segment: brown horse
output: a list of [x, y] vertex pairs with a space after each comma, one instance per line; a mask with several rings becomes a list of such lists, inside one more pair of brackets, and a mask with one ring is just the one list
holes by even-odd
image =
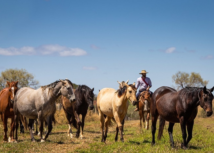
[[[80, 135], [81, 140], [83, 138], [83, 134], [85, 119], [88, 109], [89, 108], [90, 110], [94, 109], [93, 101], [94, 99], [94, 92], [93, 94], [94, 88], [92, 88], [92, 89], [85, 85], [79, 85], [77, 89], [75, 90], [74, 91], [76, 99], [75, 103], [71, 104], [66, 97], [62, 96], [62, 102], [63, 108], [67, 118], [69, 127], [68, 132], [68, 137], [69, 135], [72, 139], [73, 137], [71, 126], [71, 122], [76, 129], [77, 129], [76, 135], [77, 139]], [[82, 121], [80, 121], [79, 115], [81, 114], [82, 116]]]
[[[11, 142], [14, 141], [14, 119], [13, 104], [14, 97], [18, 89], [17, 84], [18, 84], [18, 80], [17, 82], [7, 82], [8, 87], [4, 88], [0, 93], [0, 110], [1, 118], [3, 122], [4, 130], [4, 136], [3, 140]], [[7, 122], [8, 118], [11, 118], [11, 129], [10, 133], [9, 140], [8, 140], [7, 133], [8, 129], [7, 126]]]
[[[147, 129], [149, 129], [149, 125], [150, 111], [151, 95], [149, 91], [143, 91], [139, 96], [139, 104], [138, 102], [139, 108], [140, 123], [140, 127], [142, 130], [142, 119], [143, 117], [143, 121], [145, 129], [149, 130]], [[145, 115], [146, 117], [146, 124], [145, 121]]]
[[[214, 89], [214, 86], [212, 89], [208, 89], [205, 87], [201, 88], [193, 87], [187, 87], [177, 92], [173, 89], [169, 87], [159, 87], [154, 93], [152, 97], [153, 101], [151, 105], [152, 121], [152, 144], [155, 144], [155, 140], [156, 122], [159, 115], [160, 115], [160, 125], [158, 137], [160, 139], [162, 135], [164, 126], [165, 124], [165, 120], [169, 121], [169, 125], [168, 132], [169, 133], [171, 146], [174, 147], [174, 143], [172, 134], [173, 130], [173, 127], [175, 123], [180, 123], [181, 128], [182, 132], [183, 143], [181, 145], [182, 149], [186, 149], [188, 144], [192, 137], [192, 133], [194, 122], [194, 120], [197, 114], [197, 106], [199, 105], [206, 111], [207, 115], [207, 116], [211, 116], [213, 112], [212, 109], [212, 105], [213, 95], [212, 93]], [[187, 139], [186, 128], [187, 128], [188, 133], [188, 137]]]

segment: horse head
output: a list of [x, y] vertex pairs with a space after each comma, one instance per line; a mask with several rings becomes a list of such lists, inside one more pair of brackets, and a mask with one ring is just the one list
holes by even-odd
[[212, 109], [212, 105], [213, 95], [212, 93], [214, 89], [214, 87], [210, 89], [207, 89], [205, 85], [204, 88], [199, 92], [200, 106], [206, 111], [207, 115], [207, 116], [211, 116], [213, 112]]
[[7, 82], [7, 86], [9, 87], [10, 96], [10, 100], [12, 104], [14, 101], [15, 95], [18, 89], [18, 85], [17, 87], [18, 83], [18, 81], [14, 82], [13, 81], [11, 82]]
[[125, 83], [124, 80], [121, 84], [118, 82], [124, 90], [125, 93], [126, 91], [126, 98], [133, 104], [131, 105], [136, 105], [137, 103], [136, 93], [137, 89], [135, 87], [135, 83], [131, 84], [128, 85], [128, 81], [129, 83], [128, 79]]
[[69, 101], [73, 103], [74, 101], [75, 103], [75, 95], [73, 91], [73, 85], [71, 81], [67, 79], [63, 80], [60, 80], [60, 81], [62, 84], [61, 88], [59, 92], [60, 93], [64, 96], [69, 99]]
[[89, 109], [92, 110], [94, 109], [93, 101], [94, 99], [94, 92], [93, 94], [94, 88], [90, 89], [89, 87], [87, 90], [83, 89], [86, 91], [84, 95], [85, 96], [85, 100], [86, 100], [89, 106]]
[[150, 109], [149, 106], [150, 108], [151, 95], [149, 91], [143, 91], [139, 96], [139, 102], [140, 102], [144, 105], [144, 109], [145, 111]]

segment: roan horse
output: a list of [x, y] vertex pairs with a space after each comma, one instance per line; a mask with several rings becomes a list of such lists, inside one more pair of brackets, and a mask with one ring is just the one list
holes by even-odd
[[[89, 106], [90, 110], [94, 109], [93, 101], [94, 99], [94, 92], [93, 94], [94, 88], [92, 89], [91, 90], [88, 86], [84, 85], [79, 85], [77, 89], [74, 91], [75, 95], [76, 101], [75, 103], [71, 104], [66, 97], [62, 96], [62, 102], [63, 108], [67, 118], [69, 127], [68, 132], [68, 136], [73, 137], [71, 126], [71, 122], [76, 129], [77, 127], [76, 137], [78, 138], [80, 134], [80, 137], [82, 140], [83, 136], [83, 132], [84, 126], [85, 118]], [[80, 113], [82, 116], [82, 122], [81, 122], [79, 117]], [[80, 133], [80, 127], [82, 127], [81, 134]]]
[[[4, 88], [0, 93], [0, 110], [1, 118], [3, 122], [4, 128], [4, 136], [3, 140], [11, 142], [14, 141], [14, 119], [13, 104], [12, 104], [14, 100], [15, 95], [18, 89], [17, 84], [18, 84], [18, 80], [17, 82], [7, 82], [8, 87]], [[11, 118], [11, 129], [10, 133], [9, 140], [8, 141], [7, 133], [8, 128], [7, 127], [7, 122], [8, 118]]]
[[[168, 131], [170, 139], [171, 146], [174, 147], [174, 143], [172, 134], [173, 130], [173, 127], [175, 123], [180, 123], [181, 128], [182, 132], [183, 143], [181, 145], [182, 149], [186, 149], [188, 144], [192, 137], [192, 129], [193, 131], [194, 120], [197, 114], [197, 106], [199, 105], [206, 111], [207, 115], [207, 116], [211, 116], [213, 112], [212, 109], [212, 105], [213, 95], [212, 93], [214, 89], [214, 86], [212, 89], [208, 89], [205, 87], [201, 88], [193, 87], [187, 87], [177, 92], [173, 89], [169, 87], [160, 87], [154, 92], [153, 97], [153, 102], [151, 106], [152, 120], [152, 144], [155, 144], [155, 138], [156, 122], [159, 114], [160, 116], [160, 125], [158, 137], [160, 139], [163, 133], [163, 129], [165, 124], [165, 120], [169, 122], [169, 126]], [[187, 139], [186, 128], [187, 128], [188, 133], [188, 137]]]
[[[52, 125], [51, 114], [52, 116], [56, 109], [55, 100], [61, 95], [62, 95], [68, 98], [70, 102], [74, 102], [75, 100], [75, 96], [72, 89], [73, 85], [70, 80], [66, 79], [67, 80], [60, 80], [45, 86], [43, 86], [36, 90], [28, 87], [25, 87], [18, 90], [17, 93], [15, 97], [14, 106], [15, 119], [16, 127], [16, 141], [17, 139], [17, 124], [19, 116], [19, 114], [21, 114], [26, 117], [30, 119], [29, 122], [28, 126], [30, 131], [31, 139], [33, 141], [35, 141], [32, 131], [32, 125], [34, 122], [34, 120], [38, 118], [41, 141], [42, 142], [44, 142], [47, 138], [52, 129]], [[48, 131], [43, 139], [43, 136], [42, 138], [43, 128], [43, 121], [48, 117], [49, 117], [48, 124]]]
[[[140, 127], [142, 130], [142, 117], [143, 119], [145, 129], [147, 129], [148, 131], [149, 127], [150, 111], [151, 95], [149, 91], [143, 91], [139, 96], [139, 104], [138, 102], [139, 108], [140, 123]], [[145, 117], [146, 115], [146, 119], [145, 121]]]
[[[108, 127], [109, 120], [112, 118], [114, 118], [117, 124], [116, 131], [115, 141], [119, 140], [118, 139], [118, 132], [120, 129], [120, 140], [123, 141], [124, 141], [123, 136], [123, 128], [122, 121], [124, 120], [126, 113], [127, 115], [128, 103], [128, 99], [134, 105], [136, 105], [137, 100], [136, 97], [136, 87], [135, 89], [134, 84], [132, 85], [127, 85], [128, 81], [123, 84], [122, 88], [120, 88], [116, 91], [115, 89], [109, 88], [105, 88], [101, 90], [100, 91], [97, 97], [97, 106], [99, 114], [100, 122], [101, 122], [102, 142], [105, 142], [107, 137]], [[105, 122], [104, 119], [104, 115], [106, 115]], [[104, 125], [105, 127], [105, 134], [104, 131]]]

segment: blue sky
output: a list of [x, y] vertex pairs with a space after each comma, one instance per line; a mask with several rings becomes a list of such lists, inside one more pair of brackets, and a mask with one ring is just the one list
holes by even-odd
[[110, 87], [117, 89], [118, 85], [117, 81], [130, 80], [130, 83], [136, 82], [136, 78], [140, 77], [139, 72], [144, 69], [148, 71], [148, 75], [153, 83], [152, 91], [163, 85], [168, 86], [173, 86], [172, 75], [179, 71], [188, 72], [196, 72], [201, 74], [202, 78], [209, 81], [208, 88], [214, 86], [214, 72], [212, 66], [214, 63], [214, 1], [210, 0], [180, 0], [178, 1], [166, 0], [93, 0], [8, 0], [0, 0], [0, 72], [10, 68], [25, 69], [34, 75], [41, 85], [45, 85], [54, 82], [55, 80], [68, 78], [73, 82], [77, 84], [84, 84], [95, 88], [96, 95], [99, 89]]

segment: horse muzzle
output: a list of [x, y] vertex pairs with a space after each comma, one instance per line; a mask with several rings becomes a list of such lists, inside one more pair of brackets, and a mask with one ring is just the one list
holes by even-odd
[[94, 108], [94, 106], [92, 105], [88, 107], [90, 108], [88, 109], [93, 110]]
[[10, 101], [13, 105], [14, 101], [14, 100], [10, 100]]
[[137, 105], [138, 102], [136, 101], [134, 101], [132, 102], [133, 106]]
[[73, 103], [77, 100], [75, 98], [71, 98], [68, 100], [72, 103]]
[[211, 116], [213, 113], [213, 111], [207, 111], [206, 113], [207, 117]]

